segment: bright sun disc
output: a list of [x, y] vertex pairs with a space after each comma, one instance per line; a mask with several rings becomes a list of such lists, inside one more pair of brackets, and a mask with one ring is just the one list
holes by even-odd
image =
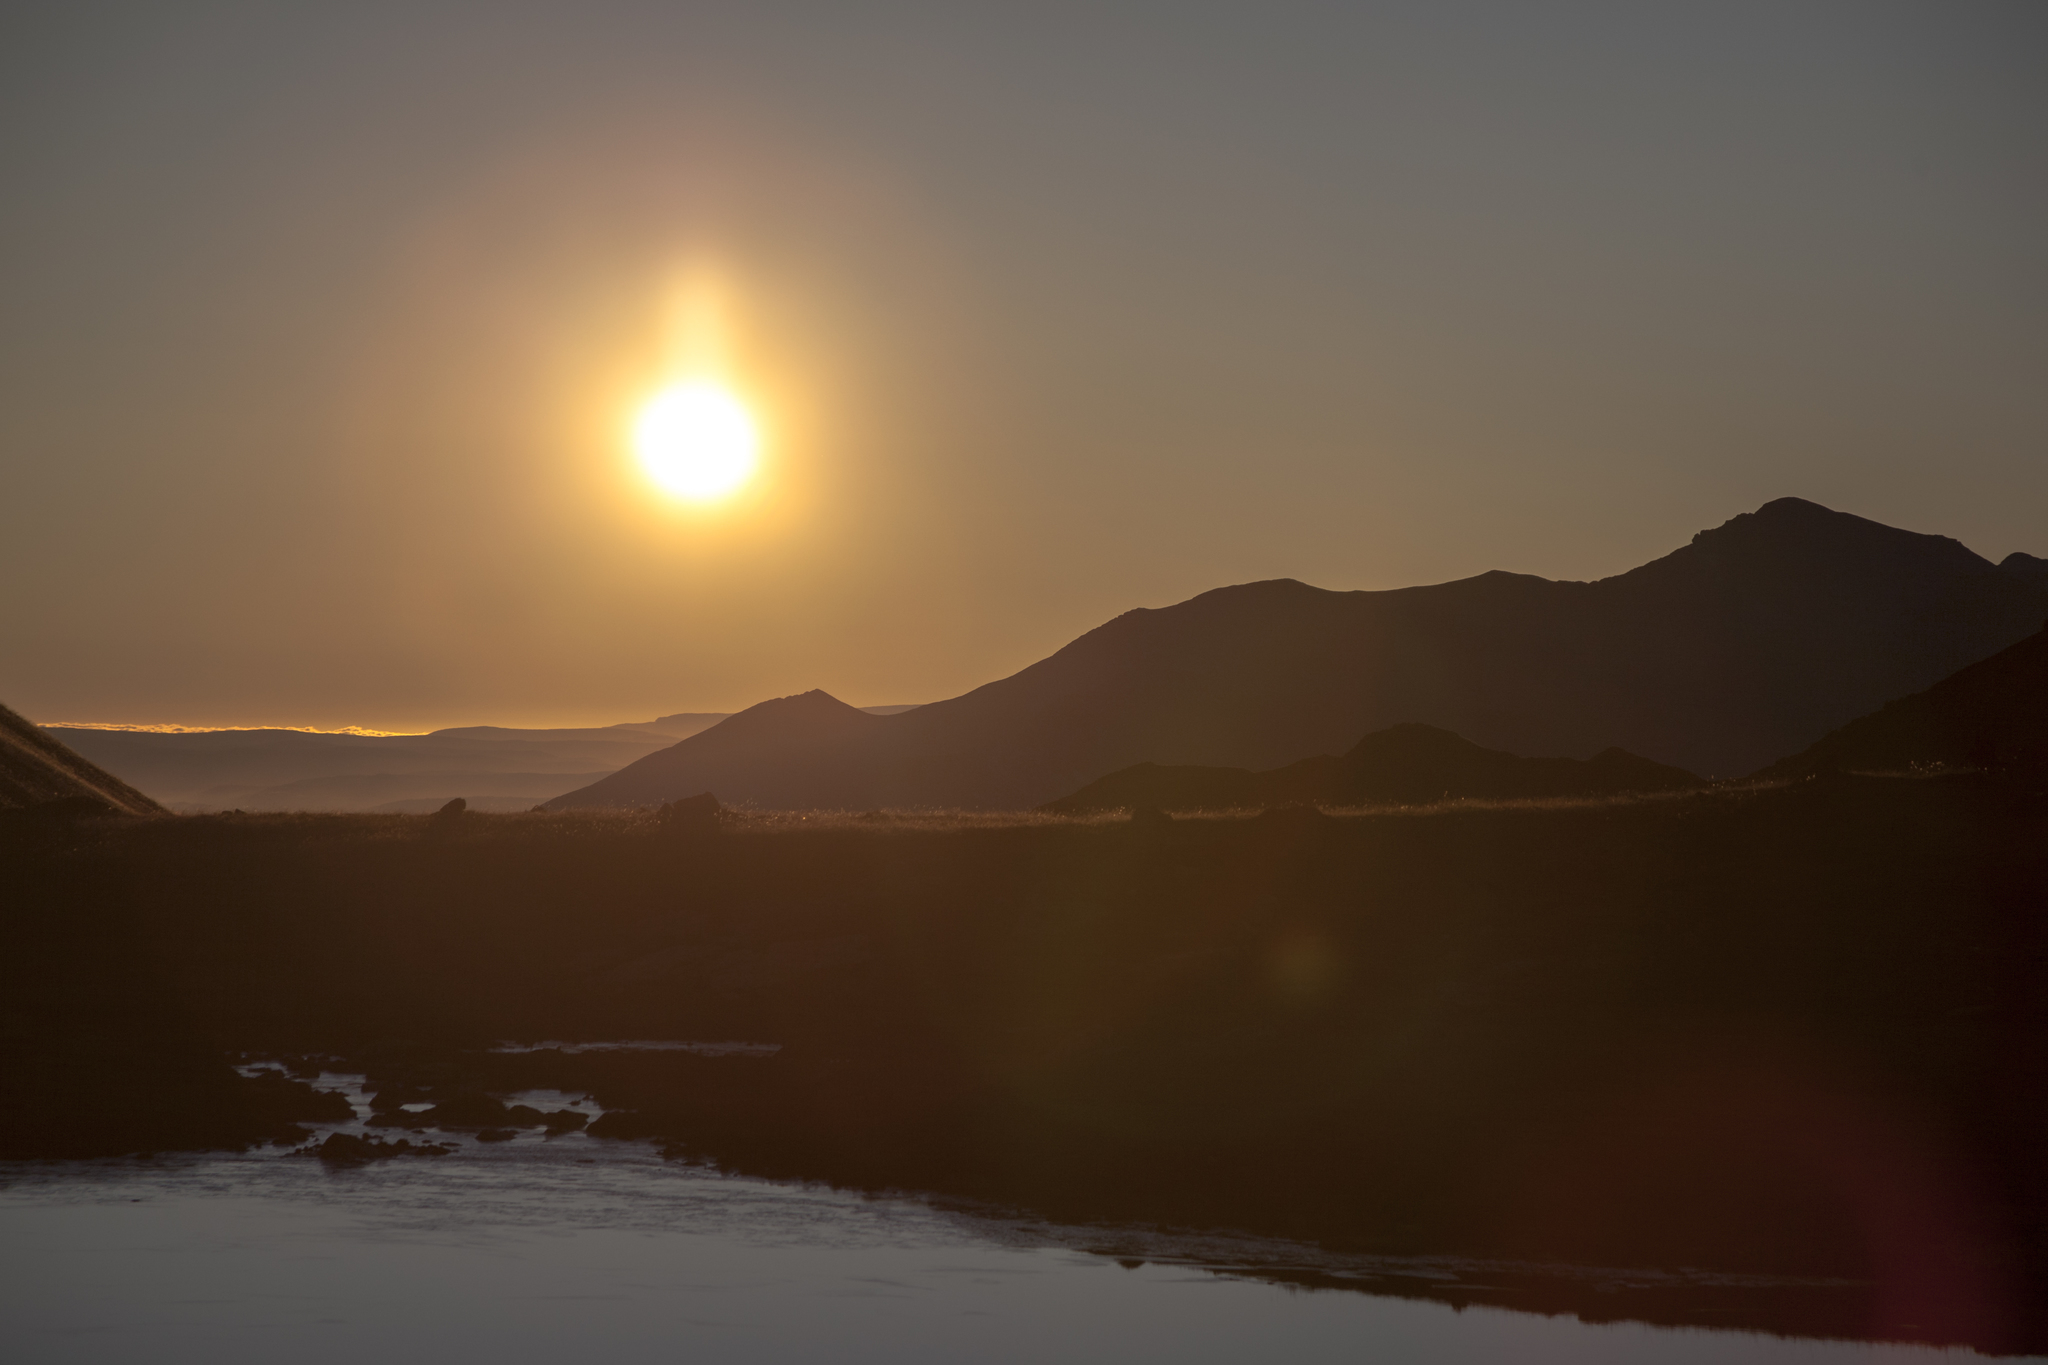
[[656, 483], [676, 495], [701, 500], [716, 498], [737, 489], [754, 472], [760, 440], [758, 430], [747, 408], [730, 392], [707, 383], [688, 383], [666, 389], [652, 398], [641, 411], [634, 428], [634, 444], [644, 468]]

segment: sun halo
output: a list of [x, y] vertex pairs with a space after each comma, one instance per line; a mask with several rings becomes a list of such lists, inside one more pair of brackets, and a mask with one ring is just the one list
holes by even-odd
[[640, 410], [633, 426], [633, 444], [645, 472], [660, 487], [677, 496], [696, 501], [712, 501], [734, 492], [752, 476], [758, 464], [760, 430], [745, 403], [729, 389], [712, 381], [694, 380], [676, 384], [657, 392]]

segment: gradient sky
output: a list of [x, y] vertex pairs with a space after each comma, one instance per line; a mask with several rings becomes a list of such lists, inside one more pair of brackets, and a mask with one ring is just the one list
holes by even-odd
[[[1501, 568], [1574, 579], [1620, 572], [1768, 499], [1790, 494], [2003, 554], [2048, 554], [2048, 14], [2039, 1], [1320, 4], [425, 3], [99, 4], [10, 4], [0, 26], [0, 699], [37, 719], [333, 726], [596, 723], [747, 704], [819, 685], [858, 705], [937, 699], [1011, 672], [1120, 611], [1282, 575], [1333, 588], [1408, 586]], [[663, 379], [678, 291], [711, 282], [724, 302], [731, 366], [771, 431], [764, 477], [723, 510], [689, 511], [650, 492], [622, 437], [634, 407]]]

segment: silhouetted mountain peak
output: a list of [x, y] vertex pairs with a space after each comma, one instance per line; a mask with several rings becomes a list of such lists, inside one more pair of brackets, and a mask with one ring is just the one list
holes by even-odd
[[1251, 581], [1212, 589], [1171, 607], [1140, 609], [1125, 613], [1117, 619], [1141, 618], [1165, 612], [1191, 617], [1259, 612], [1286, 608], [1291, 605], [1319, 602], [1336, 595], [1332, 590], [1316, 587], [1292, 578]]
[[[1295, 620], [1342, 598], [1359, 596], [1315, 587], [1293, 579], [1273, 579], [1220, 587], [1167, 607], [1130, 609], [1074, 639], [1050, 656], [1009, 677], [977, 688], [966, 697], [994, 697], [1043, 680], [1058, 688], [1074, 684], [1073, 670], [1091, 670], [1098, 661], [1134, 649], [1155, 659], [1181, 648], [1199, 648], [1203, 640], [1227, 637], [1245, 629]], [[937, 704], [942, 712], [964, 699], [957, 698]], [[1094, 678], [1080, 679], [1092, 687]]]
[[1731, 522], [1746, 519], [1818, 522], [1847, 515], [1806, 499], [1790, 496], [1772, 500], [1760, 506], [1755, 513], [1737, 515]]
[[1323, 594], [1328, 591], [1289, 577], [1267, 580], [1259, 580], [1214, 590], [1218, 593], [1275, 598], [1304, 597]]
[[[1657, 561], [1597, 583], [1563, 583], [1499, 570], [1452, 582], [1383, 591], [1329, 591], [1286, 577], [1225, 586], [1170, 606], [1125, 612], [1011, 676], [889, 720], [861, 717], [822, 693], [777, 700], [561, 799], [556, 805], [650, 804], [710, 789], [726, 800], [781, 807], [914, 805], [1023, 806], [1138, 763], [1234, 772], [1233, 784], [1315, 753], [1319, 766], [1343, 766], [1333, 753], [1401, 720], [1448, 728], [1401, 731], [1377, 743], [1415, 746], [1415, 790], [1435, 800], [1450, 787], [1436, 767], [1523, 765], [1486, 789], [1524, 793], [1581, 783], [1577, 769], [1535, 779], [1560, 759], [1514, 759], [1516, 753], [1576, 756], [1618, 746], [1706, 773], [1746, 772], [1890, 698], [1920, 688], [2032, 631], [2048, 611], [2048, 584], [1996, 568], [1948, 537], [1914, 534], [1793, 497], [1735, 517]], [[1594, 764], [1607, 789], [1649, 789], [1692, 778], [1669, 771], [1613, 772], [1618, 756]]]
[[1796, 498], [1780, 498], [1695, 535], [1689, 545], [1607, 582], [1647, 586], [1686, 581], [1767, 592], [1797, 586], [1860, 597], [1904, 587], [1915, 595], [1941, 591], [1956, 580], [1993, 573], [1993, 565], [1951, 537], [1906, 531]]
[[1337, 595], [1333, 590], [1317, 587], [1292, 578], [1281, 578], [1230, 585], [1209, 590], [1174, 606], [1149, 610], [1143, 614], [1159, 611], [1196, 614], [1218, 611], [1232, 612], [1283, 609], [1289, 605], [1319, 602]]
[[2048, 560], [2015, 551], [1999, 562], [1998, 569], [2002, 572], [2037, 585], [2048, 586]]
[[771, 700], [757, 706], [772, 706], [803, 710], [810, 713], [850, 712], [859, 710], [841, 701], [822, 689], [812, 689], [802, 693]]
[[1348, 762], [1385, 760], [1438, 755], [1468, 751], [1480, 753], [1481, 747], [1448, 730], [1422, 723], [1410, 722], [1396, 725], [1367, 735], [1342, 756]]
[[883, 720], [837, 699], [820, 688], [806, 692], [764, 701], [735, 714], [705, 733], [710, 734], [722, 731], [730, 733], [759, 729], [778, 730], [793, 726], [813, 732], [870, 726]]
[[[757, 704], [585, 788], [555, 800], [575, 804], [661, 804], [675, 798], [672, 792], [650, 801], [647, 791], [680, 783], [742, 802], [758, 799], [754, 786], [765, 771], [773, 782], [780, 774], [811, 770], [821, 756], [860, 748], [877, 734], [895, 731], [918, 709], [881, 717], [843, 702], [819, 688]], [[812, 804], [872, 806], [864, 787], [832, 788]]]
[[1691, 545], [1730, 555], [1804, 551], [1855, 557], [1870, 555], [1909, 555], [1950, 561], [1957, 568], [1988, 568], [1988, 562], [1951, 537], [1907, 531], [1797, 498], [1781, 498], [1765, 504], [1754, 513], [1740, 514], [1716, 528], [1696, 534]]

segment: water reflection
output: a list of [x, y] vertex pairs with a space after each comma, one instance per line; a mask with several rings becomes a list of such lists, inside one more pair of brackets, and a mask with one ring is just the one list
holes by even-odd
[[[1350, 1259], [1265, 1239], [1174, 1235], [1141, 1229], [1076, 1229], [910, 1200], [871, 1200], [832, 1190], [735, 1178], [662, 1160], [643, 1145], [537, 1132], [440, 1156], [341, 1169], [276, 1153], [6, 1167], [0, 1178], [0, 1311], [15, 1362], [427, 1359], [674, 1361], [1336, 1361], [1900, 1362], [1974, 1358], [1973, 1353], [1616, 1324], [1304, 1286], [1338, 1285], [1478, 1299], [1513, 1268], [1452, 1260]], [[1707, 1282], [1666, 1276], [1665, 1289], [1713, 1290]], [[525, 1098], [540, 1107], [587, 1100], [552, 1093]]]

